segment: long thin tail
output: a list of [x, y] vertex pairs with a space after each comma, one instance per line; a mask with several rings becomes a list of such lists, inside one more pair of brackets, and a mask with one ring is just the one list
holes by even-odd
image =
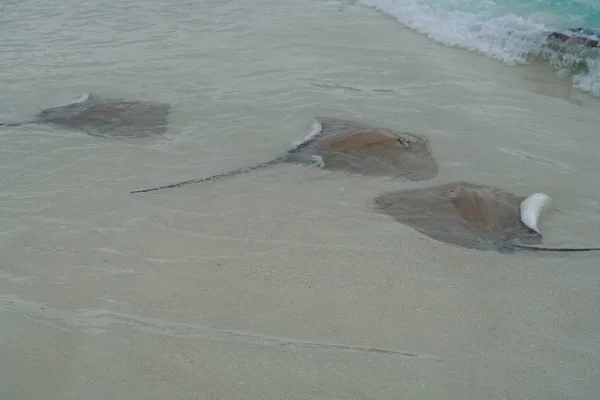
[[322, 132], [322, 123], [320, 118], [317, 118], [313, 124], [313, 129], [310, 134], [301, 141], [295, 143], [292, 149], [288, 150], [286, 154], [269, 161], [248, 167], [240, 168], [236, 170], [225, 173], [215, 175], [210, 177], [180, 182], [173, 184], [154, 188], [137, 190], [129, 193], [140, 193], [154, 191], [163, 189], [180, 187], [185, 185], [221, 179], [249, 172], [267, 167], [276, 165], [287, 161], [294, 160], [298, 153], [319, 137]]
[[20, 126], [28, 124], [39, 123], [40, 121], [31, 119], [33, 120], [28, 120], [19, 122], [9, 123], [0, 123], [0, 127], [11, 127]]
[[514, 247], [527, 250], [534, 251], [538, 251], [561, 252], [579, 252], [596, 251], [600, 251], [600, 247], [578, 248], [560, 248], [542, 247], [528, 246], [526, 245], [512, 244]]
[[12, 127], [24, 125], [32, 122], [27, 121], [27, 122], [9, 123], [0, 123], [0, 126], [5, 127]]
[[220, 174], [214, 175], [210, 177], [203, 178], [185, 181], [180, 182], [164, 186], [147, 189], [136, 190], [129, 193], [140, 193], [154, 191], [163, 189], [180, 187], [185, 185], [209, 181], [217, 180], [249, 172], [267, 167], [276, 165], [284, 162], [288, 159], [286, 156], [281, 156], [272, 160], [252, 166], [240, 168], [232, 171]]

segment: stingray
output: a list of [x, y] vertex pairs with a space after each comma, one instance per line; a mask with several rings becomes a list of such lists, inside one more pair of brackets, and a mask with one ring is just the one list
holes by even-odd
[[592, 48], [598, 47], [599, 41], [600, 36], [594, 31], [590, 29], [584, 28], [569, 28], [566, 33], [562, 33], [557, 31], [552, 32], [547, 36], [547, 40], [557, 42], [563, 43], [569, 45], [577, 45], [585, 47]]
[[542, 208], [549, 203], [549, 198], [546, 194], [537, 193], [526, 198], [517, 196], [511, 193], [494, 187], [466, 182], [455, 182], [427, 188], [404, 190], [385, 193], [375, 198], [375, 202], [379, 211], [435, 240], [470, 249], [510, 253], [521, 250], [570, 252], [600, 250], [600, 248], [563, 248], [537, 247], [543, 241], [537, 223]]
[[421, 135], [410, 133], [403, 133], [346, 120], [320, 117], [316, 118], [314, 131], [303, 140], [294, 144], [285, 154], [267, 162], [204, 178], [180, 182], [155, 188], [137, 190], [130, 193], [148, 192], [168, 188], [173, 188], [194, 183], [217, 180], [284, 163], [293, 163], [305, 165], [318, 165], [323, 168], [334, 171], [341, 171], [352, 174], [380, 177], [402, 178], [414, 181], [433, 179], [438, 174], [438, 164], [432, 153], [427, 138]]
[[86, 93], [77, 100], [66, 105], [46, 109], [37, 114], [30, 120], [21, 122], [0, 124], [0, 126], [17, 126], [34, 123], [48, 123], [68, 128], [80, 129], [92, 135], [101, 136], [136, 137], [142, 137], [163, 134], [166, 130], [171, 106], [167, 103], [143, 101], [128, 101], [121, 99], [103, 99], [93, 93]]

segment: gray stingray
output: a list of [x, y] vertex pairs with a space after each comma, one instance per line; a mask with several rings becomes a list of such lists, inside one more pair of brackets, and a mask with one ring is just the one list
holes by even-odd
[[400, 178], [416, 181], [433, 179], [438, 174], [438, 164], [432, 153], [427, 138], [418, 134], [402, 133], [350, 121], [332, 118], [316, 118], [315, 129], [312, 133], [281, 156], [266, 162], [209, 177], [181, 182], [154, 188], [137, 190], [130, 193], [148, 192], [161, 189], [178, 187], [189, 184], [220, 179], [283, 163], [294, 163], [308, 165], [316, 163], [325, 169], [369, 176]]
[[93, 93], [86, 93], [79, 99], [66, 105], [46, 109], [35, 115], [32, 120], [21, 122], [0, 124], [0, 126], [16, 126], [33, 123], [50, 123], [69, 128], [80, 129], [92, 135], [104, 136], [139, 137], [163, 134], [166, 130], [171, 106], [167, 103], [140, 101], [128, 101], [121, 99], [103, 99]]
[[560, 248], [536, 247], [542, 240], [542, 235], [524, 224], [521, 218], [520, 206], [524, 198], [494, 187], [464, 182], [455, 182], [427, 188], [404, 190], [385, 193], [375, 198], [375, 202], [380, 211], [395, 218], [398, 222], [405, 224], [435, 240], [471, 249], [496, 251], [504, 253], [511, 253], [517, 250], [552, 251], [568, 252], [600, 250], [600, 248]]
[[561, 43], [569, 45], [577, 45], [590, 48], [594, 48], [598, 47], [600, 37], [598, 33], [588, 28], [569, 28], [565, 33], [554, 31], [547, 36], [547, 40], [551, 42]]

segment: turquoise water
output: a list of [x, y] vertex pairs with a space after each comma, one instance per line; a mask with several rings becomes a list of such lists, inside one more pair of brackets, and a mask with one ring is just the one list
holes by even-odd
[[517, 1], [506, 1], [507, 4], [512, 5], [519, 6], [519, 4], [524, 4], [525, 10], [530, 10], [530, 12], [545, 11], [558, 15], [565, 16], [563, 20], [566, 27], [587, 27], [595, 30], [600, 29], [600, 2], [592, 0], [584, 0], [574, 1], [570, 0], [560, 1], [553, 1], [544, 0], [540, 1], [534, 1], [525, 3]]
[[575, 87], [595, 96], [600, 96], [600, 48], [584, 48], [580, 46], [548, 47], [546, 37], [552, 31], [564, 31], [569, 28], [585, 28], [600, 31], [600, 1], [592, 0], [570, 0], [565, 1], [535, 0], [531, 1], [507, 0], [486, 1], [466, 0], [359, 0], [363, 4], [375, 8], [391, 16], [404, 25], [448, 46], [464, 48], [510, 65], [544, 62], [561, 74], [570, 76]]
[[498, 17], [513, 14], [525, 18], [539, 19], [543, 15], [555, 17], [556, 27], [568, 28], [583, 27], [594, 29], [600, 29], [600, 2], [591, 0], [587, 1], [583, 0], [539, 0], [527, 1], [511, 0], [481, 1], [467, 0], [463, 1], [447, 0], [441, 1], [428, 1], [427, 4], [435, 5], [436, 3], [450, 11], [454, 10], [468, 13], [487, 12], [491, 15]]

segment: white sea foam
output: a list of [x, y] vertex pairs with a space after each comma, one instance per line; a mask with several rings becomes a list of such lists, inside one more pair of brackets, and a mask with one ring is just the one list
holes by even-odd
[[78, 98], [70, 102], [69, 104], [79, 104], [89, 100], [92, 94], [88, 92], [86, 92], [82, 94]]
[[363, 4], [376, 9], [392, 17], [409, 28], [425, 35], [435, 41], [451, 47], [458, 47], [481, 54], [509, 65], [525, 64], [541, 60], [560, 71], [572, 74], [574, 86], [591, 94], [600, 96], [600, 53], [599, 49], [562, 48], [551, 48], [544, 46], [548, 34], [554, 30], [559, 30], [567, 24], [566, 18], [546, 11], [522, 12], [526, 17], [513, 13], [510, 9], [492, 1], [477, 1], [379, 0], [359, 0]]
[[312, 129], [310, 133], [302, 139], [297, 141], [292, 142], [292, 148], [297, 148], [308, 142], [320, 134], [322, 130], [322, 125], [319, 121], [315, 119], [312, 124]]

